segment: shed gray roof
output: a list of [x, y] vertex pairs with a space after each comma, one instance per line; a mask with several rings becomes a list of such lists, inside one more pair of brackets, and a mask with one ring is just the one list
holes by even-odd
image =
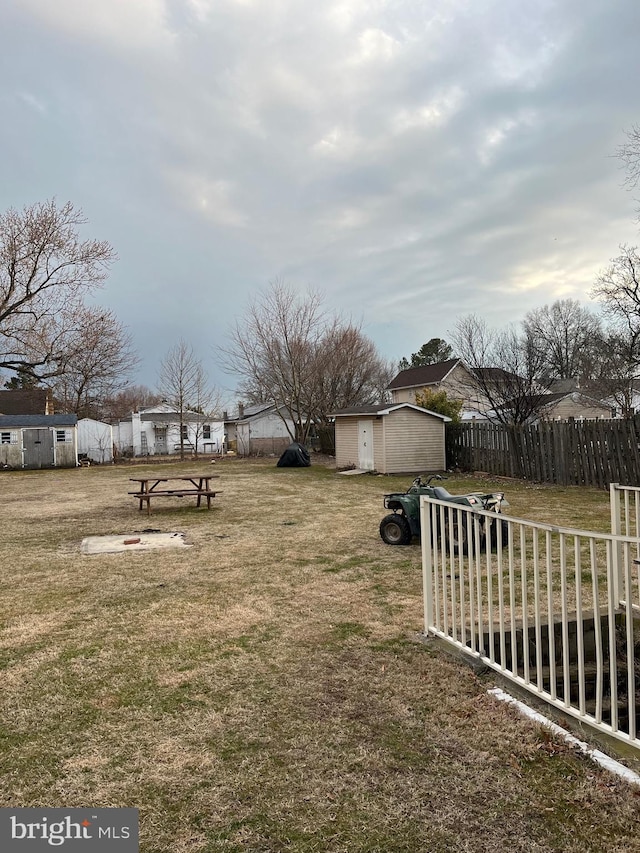
[[277, 406], [271, 403], [263, 403], [245, 407], [243, 416], [231, 419], [240, 423], [244, 423], [252, 420], [256, 420], [263, 416], [269, 415], [280, 412], [284, 414], [285, 418], [290, 418], [290, 413], [284, 405]]
[[333, 417], [354, 415], [359, 414], [377, 414], [388, 408], [388, 404], [378, 404], [374, 405], [363, 405], [342, 409], [332, 414]]
[[74, 414], [60, 414], [58, 415], [0, 415], [0, 428], [8, 429], [13, 428], [48, 427], [77, 426], [77, 416]]
[[348, 408], [332, 413], [331, 418], [344, 417], [362, 415], [369, 415], [382, 416], [387, 415], [397, 410], [405, 408], [409, 408], [419, 412], [433, 416], [447, 422], [452, 419], [447, 416], [428, 410], [415, 404], [404, 402], [406, 403], [366, 405]]

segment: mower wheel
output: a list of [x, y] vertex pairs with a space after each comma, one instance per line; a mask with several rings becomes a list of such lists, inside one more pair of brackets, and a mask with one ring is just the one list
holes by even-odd
[[397, 513], [393, 513], [384, 517], [380, 524], [380, 533], [381, 537], [386, 544], [395, 545], [410, 545], [412, 538], [411, 529], [408, 521], [405, 516]]
[[[444, 547], [448, 553], [451, 549], [451, 538], [453, 541], [453, 553], [457, 555], [468, 553], [468, 544], [467, 530], [464, 518], [460, 525], [457, 519], [453, 520], [452, 524], [450, 528], [449, 521], [445, 521], [444, 532]], [[453, 534], [450, 538], [450, 529], [451, 529]]]

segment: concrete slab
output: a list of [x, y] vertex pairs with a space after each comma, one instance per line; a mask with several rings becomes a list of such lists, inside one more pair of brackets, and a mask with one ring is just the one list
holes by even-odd
[[138, 533], [88, 537], [82, 540], [81, 547], [81, 554], [96, 554], [154, 550], [158, 549], [191, 547], [185, 541], [185, 534], [180, 532], [158, 533], [144, 533]]
[[355, 475], [369, 473], [367, 470], [363, 469], [356, 468], [337, 472], [343, 475], [348, 475], [346, 476]]

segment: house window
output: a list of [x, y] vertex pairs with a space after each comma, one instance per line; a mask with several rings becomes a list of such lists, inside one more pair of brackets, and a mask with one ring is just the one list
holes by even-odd
[[211, 436], [211, 426], [208, 424], [204, 424], [203, 427], [203, 439], [210, 440]]
[[184, 440], [188, 440], [188, 426], [184, 424], [181, 427], [181, 431], [182, 439]]
[[11, 432], [1, 432], [0, 435], [0, 444], [11, 444]]
[[56, 430], [56, 442], [59, 443], [64, 443], [66, 440], [66, 431], [64, 430]]

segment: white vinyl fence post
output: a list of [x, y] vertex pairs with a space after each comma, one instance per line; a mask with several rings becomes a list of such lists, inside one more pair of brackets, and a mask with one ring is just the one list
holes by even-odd
[[421, 541], [423, 574], [424, 623], [424, 635], [428, 636], [430, 628], [433, 624], [433, 574], [432, 551], [431, 514], [431, 506], [423, 495], [420, 500]]
[[[610, 496], [611, 530], [613, 535], [616, 536], [622, 535], [622, 525], [621, 510], [620, 487], [618, 483], [610, 483]], [[614, 540], [612, 550], [613, 572], [613, 593], [616, 607], [620, 606], [622, 586], [622, 563], [621, 556], [622, 546], [620, 542]]]

